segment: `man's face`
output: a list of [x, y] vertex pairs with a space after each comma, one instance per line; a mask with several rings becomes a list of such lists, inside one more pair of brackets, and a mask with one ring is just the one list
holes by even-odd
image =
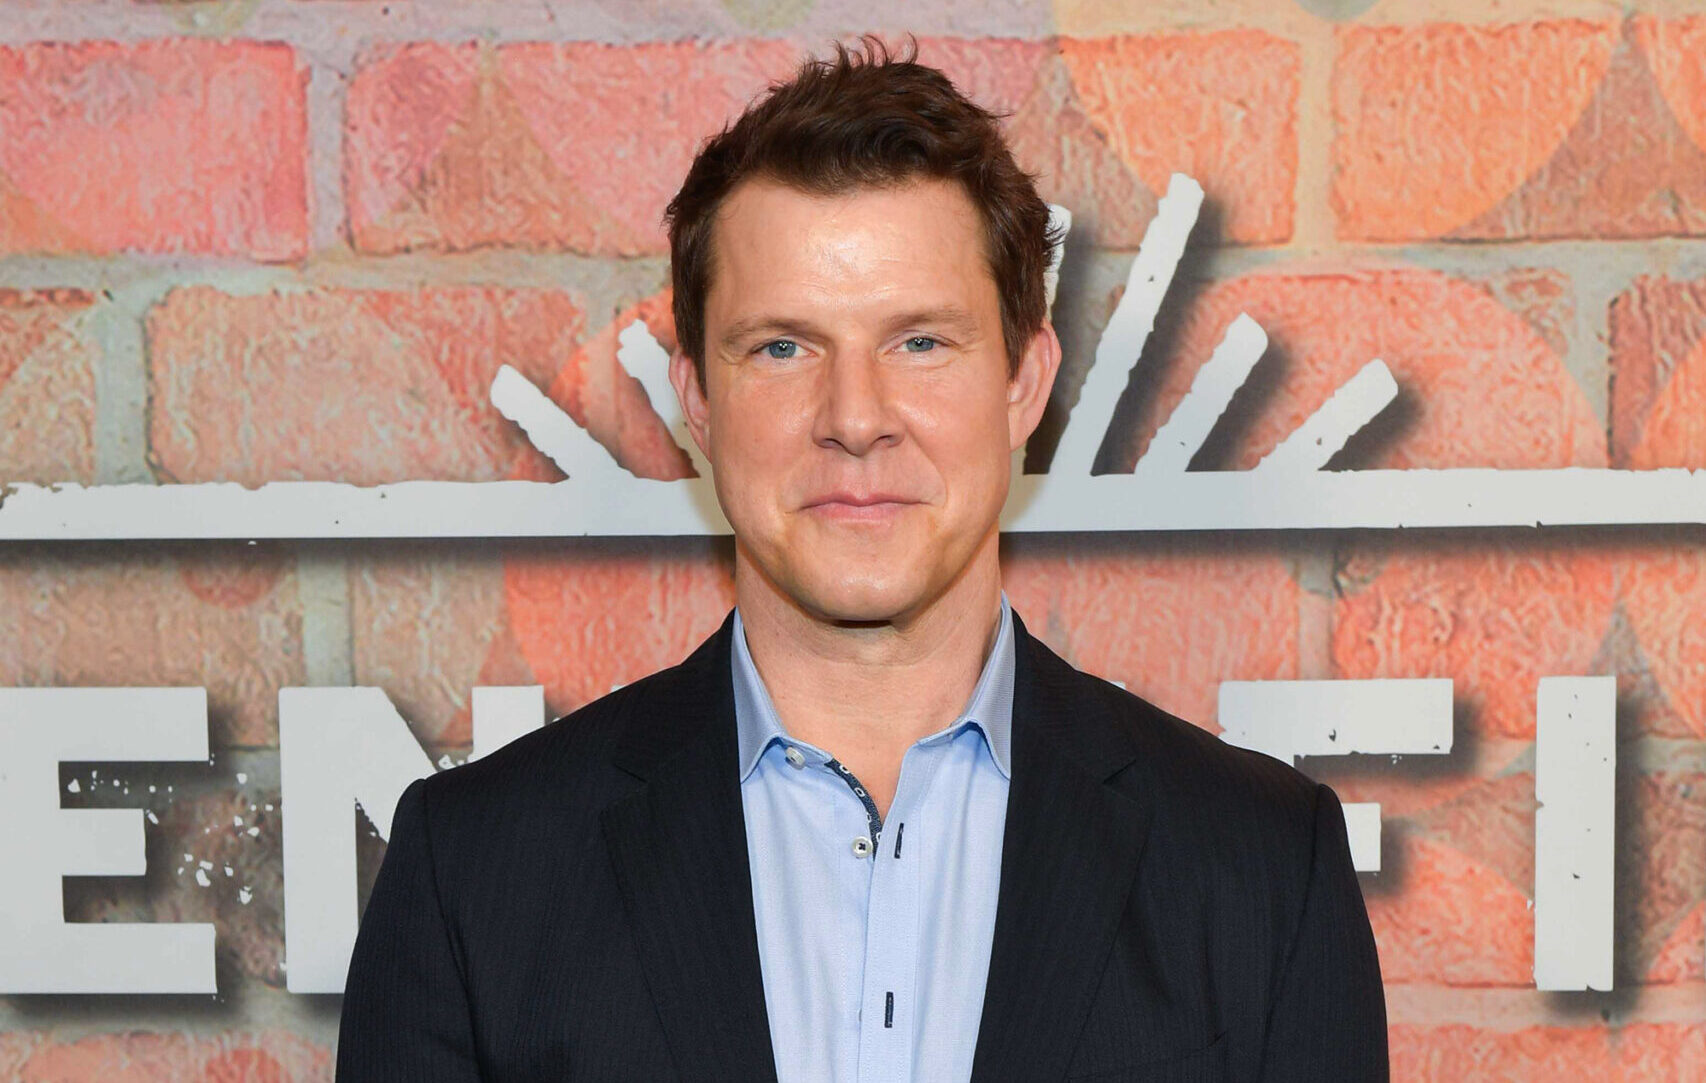
[[713, 228], [713, 264], [705, 314], [705, 388], [700, 390], [691, 360], [677, 351], [670, 372], [695, 438], [711, 463], [716, 489], [746, 565], [818, 620], [903, 621], [941, 595], [980, 552], [994, 553], [998, 517], [1008, 491], [1011, 451], [1022, 446], [1040, 418], [1059, 360], [1058, 344], [1047, 324], [1028, 346], [1018, 371], [1010, 380], [997, 287], [986, 259], [977, 209], [957, 183], [932, 179], [823, 197], [764, 180], [745, 181], [723, 202]]

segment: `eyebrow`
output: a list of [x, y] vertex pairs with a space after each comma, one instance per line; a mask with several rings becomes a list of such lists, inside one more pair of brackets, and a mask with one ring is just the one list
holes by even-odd
[[896, 330], [911, 326], [931, 326], [944, 327], [962, 333], [970, 333], [977, 328], [978, 321], [970, 311], [957, 305], [950, 304], [937, 307], [916, 310], [902, 314], [890, 321], [891, 329]]
[[[950, 304], [941, 306], [908, 311], [885, 321], [887, 331], [891, 332], [907, 327], [943, 327], [966, 335], [977, 328], [977, 320], [970, 311], [960, 306]], [[738, 319], [729, 326], [721, 338], [723, 347], [730, 347], [740, 340], [754, 335], [801, 336], [809, 337], [815, 332], [812, 324], [807, 321], [772, 315], [756, 315]]]
[[726, 330], [721, 339], [721, 344], [725, 347], [733, 346], [738, 340], [757, 335], [793, 335], [806, 336], [811, 333], [811, 325], [803, 321], [774, 316], [758, 315], [735, 320]]

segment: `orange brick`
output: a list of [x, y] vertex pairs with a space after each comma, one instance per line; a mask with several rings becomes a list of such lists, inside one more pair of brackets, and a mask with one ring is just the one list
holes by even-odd
[[510, 365], [541, 385], [574, 350], [584, 329], [581, 309], [564, 293], [548, 290], [446, 287], [407, 292], [311, 292], [237, 297], [207, 286], [174, 290], [147, 318], [151, 389], [150, 439], [156, 469], [165, 479], [181, 482], [228, 480], [254, 485], [275, 480], [334, 480], [366, 485], [411, 479], [490, 480], [502, 478], [526, 436], [490, 404], [489, 385], [500, 364]]
[[1697, 1080], [1706, 1078], [1706, 1024], [1633, 1023], [1614, 1030], [1611, 1035], [1611, 1044], [1616, 1063], [1617, 1078], [1624, 1080]]
[[651, 254], [665, 250], [660, 213], [679, 185], [696, 148], [771, 80], [790, 72], [798, 57], [795, 47], [777, 40], [747, 40], [724, 43], [672, 42], [615, 47], [593, 43], [522, 43], [497, 47], [424, 43], [379, 47], [364, 58], [348, 89], [345, 185], [354, 244], [363, 251], [394, 252], [418, 248], [458, 250], [494, 245], [572, 250], [603, 255]]
[[47, 253], [181, 252], [243, 256], [266, 261], [301, 259], [308, 247], [306, 176], [306, 71], [285, 44], [190, 39], [163, 39], [135, 42], [35, 43], [0, 51], [0, 252]]
[[[1668, 973], [1672, 980], [1701, 977], [1703, 961], [1698, 951], [1679, 961], [1673, 955], [1679, 940], [1687, 941], [1690, 917], [1706, 898], [1706, 848], [1700, 844], [1706, 833], [1706, 808], [1700, 797], [1706, 790], [1706, 776], [1697, 771], [1677, 770], [1637, 774], [1626, 771], [1619, 780], [1619, 816], [1627, 821], [1618, 825], [1619, 853], [1620, 973], [1654, 981], [1653, 973]], [[1701, 946], [1695, 934], [1693, 948]]]
[[1389, 831], [1383, 841], [1383, 871], [1377, 880], [1365, 882], [1364, 890], [1370, 922], [1378, 944], [1383, 979], [1388, 983], [1419, 982], [1459, 985], [1531, 985], [1533, 970], [1533, 920], [1528, 893], [1497, 872], [1448, 845], [1416, 833]]
[[[1522, 894], [1531, 895], [1534, 882], [1535, 840], [1535, 777], [1532, 771], [1512, 771], [1484, 779], [1449, 801], [1425, 810], [1419, 810], [1397, 825], [1402, 832], [1448, 847], [1487, 870], [1497, 874]], [[1475, 937], [1475, 930], [1464, 930], [1465, 935]]]
[[93, 295], [81, 290], [24, 291], [0, 288], [0, 483], [26, 481], [42, 484], [65, 481], [92, 482], [95, 468], [94, 437], [94, 367], [99, 354], [77, 325], [94, 304]]
[[[1389, 981], [1527, 984], [1532, 946], [1532, 911], [1522, 912], [1533, 891], [1535, 855], [1535, 778], [1530, 768], [1477, 779], [1445, 801], [1422, 809], [1387, 800], [1392, 790], [1372, 781], [1357, 790], [1329, 777], [1342, 799], [1380, 801], [1388, 850], [1383, 873], [1365, 884], [1382, 950], [1383, 971]], [[1699, 845], [1706, 818], [1697, 796], [1706, 784], [1698, 773], [1623, 771], [1618, 778], [1618, 983], [1700, 980], [1700, 905], [1706, 893], [1706, 857]], [[1476, 897], [1494, 905], [1485, 921], [1476, 916]]]
[[1612, 381], [1612, 445], [1614, 465], [1636, 469], [1678, 466], [1694, 468], [1706, 466], [1706, 425], [1699, 419], [1706, 410], [1706, 280], [1678, 281], [1661, 276], [1642, 277], [1612, 302], [1609, 314], [1611, 358], [1616, 378]]
[[1309, 761], [1308, 774], [1332, 786], [1342, 802], [1375, 802], [1380, 804], [1386, 821], [1417, 817], [1462, 799], [1474, 799], [1479, 788], [1531, 745], [1514, 741], [1477, 741], [1473, 747], [1455, 749], [1449, 757], [1405, 756], [1392, 763], [1373, 756], [1341, 761], [1326, 757]]
[[1505, 309], [1521, 317], [1540, 337], [1554, 354], [1561, 358], [1568, 352], [1572, 337], [1572, 326], [1576, 313], [1571, 279], [1565, 273], [1549, 268], [1520, 267], [1487, 275], [1480, 283]]
[[[1532, 971], [1532, 911], [1527, 908], [1534, 881], [1535, 778], [1530, 770], [1478, 779], [1438, 805], [1408, 810], [1388, 800], [1389, 790], [1378, 787], [1353, 796], [1334, 783], [1342, 799], [1375, 800], [1382, 804], [1387, 851], [1380, 876], [1365, 882], [1386, 980], [1456, 984], [1528, 984]], [[1479, 919], [1477, 898], [1488, 906], [1486, 920]]]
[[1128, 689], [1215, 733], [1219, 682], [1228, 679], [1288, 679], [1297, 677], [1298, 589], [1285, 561], [1261, 546], [1197, 537], [1182, 541], [1148, 541], [1136, 547], [1124, 541], [1075, 537], [1038, 538], [1008, 538], [1004, 547], [1004, 583], [1012, 605], [1031, 631], [1075, 666], [1102, 677], [1125, 682]]
[[621, 539], [573, 543], [517, 544], [505, 547], [504, 576], [511, 631], [527, 664], [545, 688], [549, 710], [558, 715], [682, 659], [718, 626], [734, 603], [731, 551], [724, 542], [707, 539]]
[[1462, 723], [1481, 735], [1532, 738], [1535, 732], [1535, 696], [1540, 677], [1600, 672], [1599, 649], [1610, 628], [1614, 597], [1611, 560], [1590, 546], [1523, 538], [1497, 545], [1471, 537], [1431, 538], [1423, 542], [1394, 537], [1363, 542], [1342, 559], [1331, 646], [1335, 677], [1451, 677]]
[[507, 597], [502, 558], [488, 543], [464, 544], [431, 542], [391, 544], [382, 552], [363, 553], [350, 562], [349, 581], [354, 684], [381, 686], [418, 738], [429, 745], [466, 746], [471, 742], [471, 699], [473, 687], [537, 684], [508, 624]]
[[1697, 148], [1706, 148], [1706, 70], [1699, 64], [1699, 58], [1706, 49], [1706, 16], [1696, 15], [1660, 18], [1649, 14], [1633, 18], [1635, 37], [1669, 111]]
[[[560, 545], [519, 542], [504, 547], [502, 577], [506, 622], [494, 628], [487, 621], [484, 568], [467, 573], [479, 589], [453, 592], [471, 600], [449, 624], [464, 624], [462, 635], [479, 637], [480, 683], [543, 683], [551, 715], [560, 715], [682, 658], [720, 623], [734, 603], [731, 554], [725, 541], [621, 539]], [[614, 453], [621, 465], [640, 476], [670, 480], [691, 475], [688, 461], [650, 405], [638, 380], [626, 373], [617, 358], [618, 334], [638, 318], [667, 350], [676, 344], [667, 290], [623, 310], [581, 346], [544, 387], [548, 395]], [[510, 477], [553, 481], [563, 474], [535, 449], [519, 449], [509, 470]], [[422, 603], [413, 588], [400, 581], [387, 594], [406, 612]], [[439, 732], [447, 744], [465, 733], [465, 710]], [[410, 617], [394, 621], [397, 638], [413, 643]], [[397, 658], [419, 658], [407, 645], [375, 648]], [[418, 661], [408, 665], [422, 682], [437, 682], [437, 675], [420, 671]]]
[[34, 1051], [15, 1078], [21, 1083], [62, 1083], [99, 1080], [103, 1083], [140, 1083], [167, 1080], [207, 1083], [309, 1083], [333, 1080], [332, 1051], [293, 1034], [278, 1031], [255, 1034], [232, 1032], [216, 1037], [134, 1030], [120, 1033], [95, 1034], [69, 1041], [46, 1041]]
[[[1674, 103], [1688, 87], [1677, 36], [1616, 21], [1563, 20], [1487, 26], [1448, 24], [1340, 28], [1333, 84], [1335, 122], [1333, 202], [1343, 238], [1382, 241], [1434, 238], [1497, 239], [1706, 233], [1706, 154], [1698, 137], [1700, 106], [1692, 105], [1693, 121], [1680, 120]], [[1655, 41], [1669, 42], [1669, 49], [1656, 76], [1652, 56]]]
[[1263, 272], [1218, 282], [1164, 313], [1165, 324], [1156, 334], [1171, 347], [1144, 362], [1147, 392], [1127, 433], [1116, 433], [1116, 469], [1128, 469], [1181, 398], [1235, 316], [1247, 312], [1269, 333], [1270, 350], [1252, 378], [1252, 391], [1233, 403], [1222, 468], [1251, 467], [1318, 408], [1349, 378], [1375, 358], [1383, 360], [1400, 386], [1400, 400], [1375, 422], [1348, 465], [1354, 468], [1395, 468], [1604, 466], [1606, 462], [1604, 430], [1589, 402], [1546, 337], [1526, 316], [1547, 313], [1550, 301], [1526, 301], [1520, 314], [1503, 306], [1488, 286], [1421, 269]]
[[1512, 1031], [1482, 1029], [1466, 1024], [1431, 1026], [1400, 1024], [1390, 1028], [1393, 1081], [1456, 1083], [1461, 1080], [1533, 1081], [1540, 1083], [1559, 1081], [1675, 1081], [1700, 1079], [1706, 1071], [1706, 1028], [1699, 1024], [1659, 1023], [1632, 1023], [1617, 1027], [1593, 1026], [1534, 1026]]
[[1157, 194], [1109, 142], [1108, 136], [1080, 99], [1064, 56], [1047, 41], [933, 38], [920, 41], [920, 60], [941, 68], [975, 102], [1003, 116], [1003, 128], [1017, 163], [1034, 176], [1043, 199], [1065, 206], [1073, 213], [1073, 233], [1078, 243], [1117, 248], [1136, 248], [1156, 208]]
[[[1530, 281], [1541, 297], [1512, 313], [1488, 287], [1428, 271], [1262, 272], [1214, 284], [1173, 313], [1160, 341], [1170, 344], [1139, 378], [1148, 382], [1128, 431], [1114, 433], [1115, 469], [1131, 468], [1237, 313], [1246, 311], [1269, 331], [1271, 353], [1251, 382], [1261, 390], [1236, 401], [1213, 466], [1252, 467], [1367, 362], [1382, 358], [1401, 387], [1401, 400], [1359, 440], [1348, 466], [1392, 468], [1604, 466], [1606, 459], [1604, 432], [1583, 392], [1529, 317], [1557, 303], [1555, 281], [1538, 273]], [[1539, 676], [1587, 671], [1611, 620], [1611, 567], [1588, 552], [1547, 547], [1542, 554], [1472, 543], [1383, 540], [1348, 544], [1342, 555], [1331, 658], [1338, 677], [1452, 676], [1473, 708], [1470, 717], [1486, 734], [1532, 735], [1534, 682]]]
[[22, 1066], [42, 1039], [38, 1031], [9, 1030], [0, 1033], [0, 1078], [11, 1079], [19, 1079]]
[[1706, 903], [1691, 909], [1677, 921], [1655, 954], [1645, 976], [1645, 982], [1656, 984], [1688, 982], [1699, 982], [1706, 978], [1706, 913]]
[[[638, 476], [666, 480], [688, 477], [694, 472], [684, 451], [678, 446], [649, 401], [639, 380], [622, 366], [618, 356], [620, 333], [638, 318], [666, 351], [673, 350], [676, 343], [668, 289], [621, 310], [614, 319], [573, 352], [542, 390], [604, 446], [624, 468]], [[558, 480], [564, 476], [555, 464], [529, 444], [519, 449], [510, 468], [510, 477], [531, 480]]]
[[1650, 50], [1640, 46], [1639, 20], [1625, 23], [1603, 79], [1564, 140], [1544, 164], [1489, 212], [1457, 229], [1452, 236], [1465, 239], [1500, 239], [1512, 237], [1642, 237], [1706, 232], [1706, 153], [1684, 128], [1655, 77]]
[[[1431, 1026], [1398, 1024], [1389, 1031], [1393, 1083], [1459, 1083], [1463, 1081], [1559, 1081], [1615, 1080], [1610, 1030], [1601, 1026], [1561, 1027], [1530, 1027], [1514, 1031], [1485, 1030], [1466, 1024]], [[1643, 1078], [1681, 1078], [1656, 1076]]]
[[1617, 549], [1617, 591], [1621, 611], [1634, 638], [1634, 649], [1619, 671], [1638, 679], [1650, 675], [1651, 687], [1641, 680], [1634, 690], [1640, 694], [1629, 706], [1641, 709], [1637, 728], [1663, 736], [1681, 737], [1706, 735], [1706, 630], [1699, 616], [1706, 611], [1706, 556], [1696, 538], [1684, 533], [1660, 533], [1641, 543], [1630, 543]]
[[1291, 237], [1297, 162], [1296, 116], [1300, 66], [1298, 45], [1259, 31], [1238, 29], [1194, 33], [1060, 40], [1060, 48], [1083, 112], [1117, 154], [1153, 194], [1165, 192], [1171, 172], [1185, 172], [1201, 182], [1217, 213], [1224, 241], [1255, 244], [1283, 242]]
[[0, 686], [204, 686], [208, 693], [210, 742], [216, 746], [276, 744], [276, 697], [280, 686], [304, 684], [301, 607], [293, 562], [285, 551], [268, 545], [125, 543], [121, 546], [58, 547], [12, 544], [0, 548], [0, 625], [10, 630], [0, 643]]

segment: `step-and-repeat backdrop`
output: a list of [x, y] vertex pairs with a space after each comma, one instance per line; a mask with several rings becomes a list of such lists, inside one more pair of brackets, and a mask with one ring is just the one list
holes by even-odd
[[1342, 795], [1385, 975], [1396, 1079], [1706, 1079], [1706, 473], [1706, 332], [1706, 2], [1241, 0], [1094, 3], [545, 0], [530, 4], [276, 0], [182, 3], [0, 1], [0, 1079], [329, 1080], [348, 947], [402, 788], [681, 658], [718, 625], [733, 601], [728, 533], [685, 445], [661, 366], [672, 341], [661, 212], [699, 141], [807, 53], [859, 31], [918, 34], [920, 54], [1005, 119], [1016, 152], [1070, 225], [1052, 308], [1067, 355], [1048, 419], [1027, 451], [1006, 524], [1004, 575], [1016, 611], [1060, 654], [1235, 742], [1292, 760]]

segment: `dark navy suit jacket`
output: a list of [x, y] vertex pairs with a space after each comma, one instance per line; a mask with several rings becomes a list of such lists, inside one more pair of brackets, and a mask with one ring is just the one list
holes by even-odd
[[[337, 1060], [339, 1081], [377, 1081], [774, 1080], [738, 778], [730, 661], [731, 619], [681, 664], [625, 687], [477, 761], [411, 784], [399, 802], [387, 852], [360, 927], [344, 996]], [[1011, 779], [992, 952], [972, 1076], [977, 1082], [1274, 1080], [1346, 1083], [1387, 1079], [1385, 1012], [1376, 951], [1334, 793], [1273, 758], [1232, 747], [1109, 683], [1075, 670], [1028, 632], [1015, 613], [1016, 660]]]

